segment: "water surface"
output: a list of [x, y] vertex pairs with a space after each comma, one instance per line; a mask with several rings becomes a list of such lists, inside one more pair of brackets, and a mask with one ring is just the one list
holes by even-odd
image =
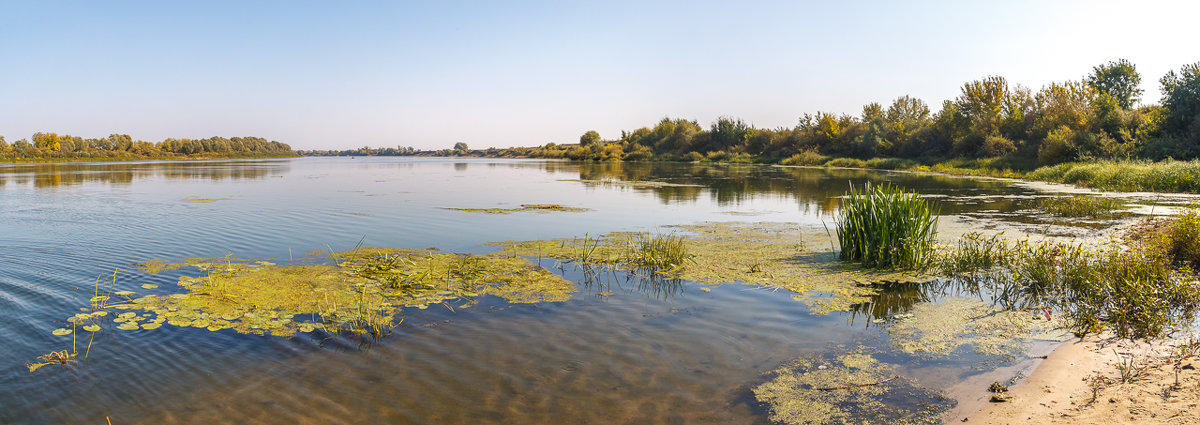
[[[488, 252], [485, 242], [577, 237], [619, 231], [670, 231], [669, 226], [709, 221], [777, 221], [821, 228], [850, 184], [890, 181], [938, 200], [943, 213], [977, 218], [981, 228], [1005, 222], [1032, 231], [1051, 228], [1028, 214], [1035, 191], [995, 181], [872, 171], [663, 163], [581, 163], [522, 160], [372, 158], [309, 158], [277, 160], [0, 165], [0, 332], [0, 423], [197, 423], [766, 423], [766, 415], [749, 390], [788, 359], [819, 355], [847, 346], [887, 347], [887, 327], [872, 321], [904, 310], [865, 307], [854, 313], [814, 314], [786, 293], [732, 284], [719, 285], [706, 292], [690, 282], [665, 285], [615, 271], [589, 275], [569, 264], [556, 269], [579, 287], [570, 302], [511, 305], [492, 297], [469, 309], [433, 308], [400, 312], [404, 322], [382, 341], [310, 333], [288, 338], [165, 326], [154, 331], [99, 331], [85, 360], [70, 368], [50, 366], [31, 374], [24, 364], [47, 352], [71, 348], [71, 337], [50, 335], [93, 296], [96, 279], [116, 276], [117, 288], [143, 292], [142, 283], [158, 283], [157, 293], [181, 292], [174, 280], [194, 269], [157, 274], [141, 273], [133, 264], [145, 258], [233, 257], [291, 259], [319, 249], [345, 250], [358, 245], [443, 249], [452, 252]], [[886, 359], [927, 386], [944, 389], [981, 371], [979, 359], [965, 354], [934, 361], [902, 356]], [[456, 211], [448, 208], [513, 208], [532, 203], [551, 203], [588, 209], [584, 212], [489, 214]]]

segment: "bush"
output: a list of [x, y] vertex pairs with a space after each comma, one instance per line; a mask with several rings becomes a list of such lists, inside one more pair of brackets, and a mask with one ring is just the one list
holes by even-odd
[[843, 200], [837, 216], [837, 233], [841, 247], [840, 258], [845, 261], [862, 263], [865, 267], [910, 270], [924, 270], [931, 263], [938, 219], [937, 213], [931, 204], [913, 192], [907, 192], [886, 183], [873, 188], [869, 183], [860, 191], [852, 187]]
[[781, 165], [810, 166], [814, 166], [824, 164], [828, 159], [828, 157], [821, 155], [814, 149], [808, 149], [794, 155], [781, 161]]
[[859, 168], [867, 168], [867, 163], [863, 160], [852, 158], [835, 158], [825, 163], [824, 165], [830, 167]]
[[989, 136], [983, 141], [982, 151], [983, 155], [989, 157], [996, 157], [1006, 155], [1016, 150], [1016, 146], [1012, 140], [999, 136]]

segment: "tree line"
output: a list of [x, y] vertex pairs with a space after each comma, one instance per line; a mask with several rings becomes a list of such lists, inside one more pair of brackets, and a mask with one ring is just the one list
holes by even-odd
[[1200, 159], [1200, 61], [1162, 76], [1159, 103], [1142, 104], [1141, 76], [1133, 63], [1123, 59], [1096, 66], [1081, 79], [1052, 83], [1035, 91], [996, 75], [963, 84], [958, 97], [944, 102], [936, 113], [923, 100], [909, 96], [898, 97], [889, 104], [869, 103], [856, 115], [821, 112], [802, 115], [794, 127], [757, 128], [736, 117], [720, 117], [706, 128], [694, 120], [665, 117], [654, 125], [624, 132], [615, 140], [604, 140], [595, 130], [584, 133], [576, 144], [549, 144], [539, 147], [469, 150], [463, 142], [453, 148], [427, 152], [409, 148], [301, 152], [310, 155], [424, 155], [565, 158], [585, 160], [637, 160], [660, 159], [811, 164], [832, 158], [901, 158], [921, 160], [956, 158], [998, 158], [1016, 168], [1101, 159]]
[[196, 157], [205, 158], [234, 157], [272, 157], [295, 156], [296, 152], [287, 144], [258, 137], [213, 137], [202, 139], [170, 138], [157, 142], [137, 140], [126, 134], [114, 134], [101, 138], [85, 138], [63, 134], [38, 132], [27, 139], [20, 139], [10, 144], [0, 135], [0, 160], [81, 159], [160, 159]]

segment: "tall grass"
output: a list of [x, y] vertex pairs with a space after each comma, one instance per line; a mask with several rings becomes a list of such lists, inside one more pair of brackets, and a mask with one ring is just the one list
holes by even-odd
[[[1163, 336], [1179, 326], [1190, 324], [1200, 303], [1200, 283], [1188, 268], [1174, 268], [1177, 261], [1169, 249], [1173, 244], [1156, 237], [1129, 249], [1110, 248], [1102, 250], [1086, 248], [1078, 244], [1021, 241], [1010, 244], [974, 236], [959, 244], [956, 250], [943, 254], [938, 263], [943, 274], [965, 277], [987, 289], [996, 303], [1005, 308], [1057, 310], [1066, 316], [1071, 329], [1081, 335], [1109, 328], [1122, 338], [1149, 338]], [[971, 274], [980, 270], [988, 270], [981, 276]], [[1171, 238], [1171, 232], [1165, 232], [1162, 238]]]
[[1104, 197], [1076, 195], [1077, 196], [1067, 196], [1043, 198], [1038, 201], [1038, 207], [1052, 215], [1062, 217], [1072, 217], [1095, 218], [1108, 216], [1125, 207], [1125, 203], [1117, 199]]
[[1200, 193], [1200, 161], [1181, 161], [1169, 160], [1157, 162], [1129, 160], [1119, 161], [1106, 160], [1086, 163], [1069, 163], [1039, 168], [1030, 173], [1027, 177], [1036, 180], [1073, 184], [1109, 190], [1138, 191], [1181, 192]]
[[643, 234], [633, 240], [629, 250], [621, 261], [639, 268], [646, 268], [667, 271], [678, 271], [683, 269], [687, 263], [693, 261], [694, 255], [690, 254], [682, 237], [671, 234], [663, 234], [647, 235]]
[[938, 220], [936, 208], [913, 192], [907, 192], [888, 183], [872, 187], [869, 183], [860, 190], [852, 186], [841, 204], [836, 222], [838, 239], [841, 245], [840, 258], [845, 261], [857, 262], [871, 268], [888, 268], [908, 270], [924, 269], [931, 264]]

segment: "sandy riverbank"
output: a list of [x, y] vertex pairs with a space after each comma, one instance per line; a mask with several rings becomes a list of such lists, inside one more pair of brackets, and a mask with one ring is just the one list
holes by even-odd
[[[946, 418], [946, 423], [1004, 424], [1200, 424], [1200, 373], [1194, 368], [1200, 366], [1200, 360], [1194, 356], [1179, 362], [1174, 361], [1171, 354], [1183, 341], [1179, 340], [1154, 343], [1134, 343], [1109, 337], [1074, 339], [1059, 346], [1027, 377], [1010, 388], [1007, 402], [986, 404], [979, 410], [965, 417], [958, 416]], [[1138, 367], [1146, 368], [1133, 382], [1121, 383], [1120, 364], [1131, 356]], [[1097, 371], [1110, 382], [1094, 393], [1091, 384]], [[1176, 386], [1176, 363], [1181, 365]]]

